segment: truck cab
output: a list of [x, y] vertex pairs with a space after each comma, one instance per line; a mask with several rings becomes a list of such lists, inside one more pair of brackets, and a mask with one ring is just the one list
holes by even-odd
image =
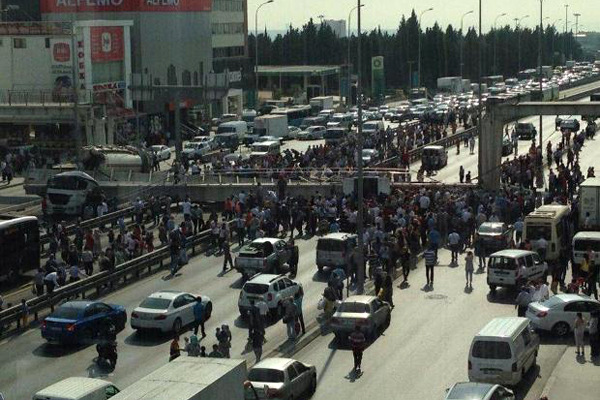
[[46, 193], [47, 197], [47, 214], [51, 214], [82, 215], [83, 209], [88, 202], [93, 201], [94, 196], [98, 195], [100, 190], [98, 182], [88, 174], [80, 171], [68, 171], [56, 175], [48, 180]]

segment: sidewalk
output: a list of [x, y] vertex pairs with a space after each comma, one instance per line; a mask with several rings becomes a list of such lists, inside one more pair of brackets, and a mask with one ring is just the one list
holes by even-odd
[[553, 371], [542, 393], [542, 396], [547, 396], [549, 400], [575, 399], [582, 400], [596, 400], [600, 398], [600, 358], [592, 361], [590, 357], [590, 347], [586, 345], [586, 352], [585, 359], [582, 357], [577, 357], [574, 346], [568, 346]]

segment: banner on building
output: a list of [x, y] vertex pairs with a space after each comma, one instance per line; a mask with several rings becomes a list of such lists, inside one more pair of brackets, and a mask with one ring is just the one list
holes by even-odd
[[90, 31], [91, 53], [92, 62], [101, 62], [122, 61], [124, 58], [124, 31], [122, 26], [111, 26], [109, 27], [91, 27]]
[[130, 12], [134, 11], [151, 12], [200, 12], [211, 11], [212, 5], [212, 0], [41, 0], [41, 13], [62, 13], [85, 12]]
[[372, 86], [371, 84], [372, 92], [372, 97], [375, 99], [383, 99], [385, 94], [385, 85], [384, 62], [384, 56], [377, 56], [372, 58], [372, 63], [371, 67], [372, 75]]
[[51, 63], [50, 63], [53, 91], [54, 95], [59, 96], [68, 94], [73, 88], [73, 80], [72, 82], [73, 72], [72, 68], [73, 66], [72, 60], [73, 54], [71, 40], [67, 39], [50, 39], [51, 53], [50, 51]]

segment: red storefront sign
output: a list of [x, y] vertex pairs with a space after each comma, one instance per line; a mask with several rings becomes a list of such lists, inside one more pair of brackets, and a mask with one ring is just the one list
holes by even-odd
[[53, 56], [54, 62], [58, 63], [62, 63], [70, 61], [71, 57], [70, 52], [70, 47], [68, 43], [60, 42], [59, 43], [55, 43], [53, 46]]
[[92, 62], [101, 62], [120, 61], [124, 59], [124, 34], [123, 27], [117, 26], [110, 27], [91, 27], [90, 30]]
[[212, 5], [212, 0], [41, 0], [41, 13], [61, 13], [84, 12], [130, 12], [134, 11], [153, 12], [198, 12], [211, 11]]

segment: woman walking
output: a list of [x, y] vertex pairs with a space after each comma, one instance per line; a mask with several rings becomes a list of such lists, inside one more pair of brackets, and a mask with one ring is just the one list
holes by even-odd
[[[581, 356], [585, 357], [584, 344], [584, 333], [586, 325], [586, 321], [583, 318], [582, 313], [578, 312], [577, 315], [574, 326], [574, 332], [575, 340], [577, 351], [577, 356], [582, 355]], [[581, 347], [581, 352], [579, 351]]]
[[468, 251], [466, 256], [465, 259], [465, 265], [466, 283], [466, 287], [468, 287], [472, 289], [472, 283], [474, 268], [474, 256], [472, 251]]

